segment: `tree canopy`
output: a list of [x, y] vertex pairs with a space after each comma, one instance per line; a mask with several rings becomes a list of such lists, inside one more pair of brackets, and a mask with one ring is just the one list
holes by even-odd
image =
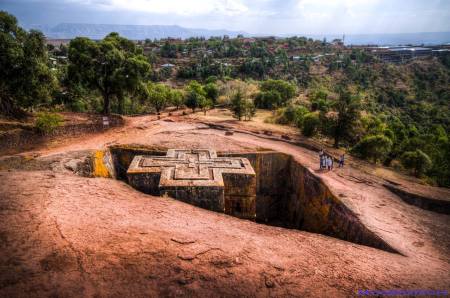
[[202, 85], [196, 81], [192, 80], [186, 87], [185, 104], [188, 108], [191, 108], [194, 113], [196, 109], [200, 107], [201, 103], [203, 104], [206, 98], [206, 93]]
[[148, 83], [147, 86], [147, 98], [150, 103], [154, 108], [158, 114], [170, 103], [172, 94], [171, 89], [167, 86], [163, 84], [159, 83], [158, 84]]
[[122, 102], [124, 94], [135, 90], [150, 70], [150, 66], [146, 59], [142, 54], [142, 50], [138, 49], [133, 42], [121, 37], [116, 33], [111, 33], [99, 42], [95, 42], [87, 38], [81, 37], [76, 38], [69, 43], [69, 56], [68, 77], [70, 82], [82, 84], [86, 88], [99, 91], [103, 99], [103, 114], [110, 114], [111, 101], [114, 98]]
[[12, 117], [21, 117], [25, 115], [23, 108], [29, 108], [36, 105], [50, 102], [53, 92], [57, 85], [57, 81], [51, 70], [47, 64], [47, 53], [45, 43], [45, 38], [41, 32], [32, 30], [28, 32], [18, 26], [16, 18], [4, 11], [0, 11], [0, 113]]
[[360, 100], [359, 96], [350, 92], [347, 87], [338, 86], [338, 99], [333, 105], [337, 115], [334, 122], [332, 134], [334, 138], [334, 147], [338, 147], [340, 141], [344, 138], [350, 137], [355, 122], [359, 119]]
[[296, 93], [296, 89], [294, 85], [282, 80], [274, 80], [270, 79], [262, 82], [260, 88], [261, 92], [257, 96], [255, 103], [259, 108], [265, 108], [270, 109], [280, 107], [286, 105], [289, 100], [294, 97]]

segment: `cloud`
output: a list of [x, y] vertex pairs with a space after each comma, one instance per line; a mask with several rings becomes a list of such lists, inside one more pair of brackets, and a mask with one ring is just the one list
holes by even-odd
[[243, 30], [251, 33], [268, 34], [279, 34], [366, 33], [434, 32], [441, 31], [450, 31], [450, 0], [283, 0], [0, 0], [0, 9], [5, 9], [17, 15], [20, 21], [27, 23], [55, 24], [61, 22], [128, 24], [148, 25], [152, 24], [171, 25], [177, 24], [187, 27], [197, 27], [201, 28]]
[[233, 16], [243, 14], [249, 10], [247, 6], [240, 0], [156, 0], [70, 0], [73, 2], [88, 6], [94, 6], [100, 9], [109, 10], [114, 10], [131, 11], [152, 13], [159, 14], [169, 14], [184, 16], [196, 16], [210, 14], [216, 14], [228, 16]]

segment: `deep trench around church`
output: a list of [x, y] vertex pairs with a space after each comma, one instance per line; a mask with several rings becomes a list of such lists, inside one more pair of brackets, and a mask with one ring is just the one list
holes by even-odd
[[[390, 252], [399, 253], [377, 235], [366, 227], [352, 210], [347, 207], [340, 199], [333, 194], [320, 178], [316, 176], [298, 162], [290, 155], [273, 151], [261, 151], [263, 152], [237, 153], [218, 152], [218, 157], [243, 157], [249, 160], [256, 174], [256, 222], [269, 225], [292, 229], [297, 229], [330, 236], [351, 242], [376, 248]], [[110, 166], [115, 174], [115, 178], [128, 183], [127, 170], [136, 155], [143, 155], [162, 156], [166, 155], [166, 151], [140, 147], [126, 146], [111, 146], [106, 154], [110, 157]]]

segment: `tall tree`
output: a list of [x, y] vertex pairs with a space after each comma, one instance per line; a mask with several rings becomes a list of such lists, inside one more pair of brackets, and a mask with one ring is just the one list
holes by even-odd
[[0, 113], [12, 117], [19, 118], [27, 115], [22, 108], [29, 108], [41, 103], [47, 102], [51, 99], [51, 95], [57, 84], [55, 77], [47, 65], [48, 60], [44, 37], [41, 32], [32, 30], [27, 32], [18, 26], [16, 18], [4, 11], [0, 11]]
[[179, 107], [183, 104], [183, 93], [179, 90], [174, 89], [172, 90], [171, 91], [170, 98], [171, 104], [175, 106], [178, 111]]
[[171, 91], [169, 87], [161, 83], [157, 84], [150, 83], [147, 85], [148, 93], [147, 97], [150, 102], [150, 103], [155, 109], [158, 115], [159, 115], [162, 110], [167, 106], [170, 100], [171, 96]]
[[212, 82], [208, 83], [203, 87], [206, 93], [206, 97], [211, 100], [213, 104], [215, 104], [219, 95], [219, 90], [216, 84]]
[[334, 125], [332, 134], [334, 138], [334, 147], [337, 149], [341, 140], [349, 137], [353, 129], [355, 123], [359, 116], [360, 106], [360, 100], [359, 95], [352, 94], [347, 87], [338, 86], [338, 92], [337, 92], [339, 96], [337, 100], [334, 104], [334, 108], [337, 114]]
[[256, 111], [255, 105], [251, 99], [245, 97], [245, 93], [241, 90], [239, 88], [231, 97], [231, 110], [233, 113], [233, 117], [238, 119], [240, 121], [243, 119], [249, 121], [255, 115]]
[[98, 43], [87, 38], [81, 37], [76, 38], [69, 43], [69, 59], [68, 74], [69, 80], [75, 83], [79, 83], [92, 90], [98, 90], [101, 94], [103, 98], [103, 114], [109, 114], [111, 101], [114, 97], [119, 99], [119, 110], [123, 103], [124, 94], [130, 92], [134, 92], [144, 78], [150, 70], [150, 66], [147, 61], [141, 50], [131, 41], [119, 36], [117, 33], [111, 33]]
[[193, 80], [188, 84], [186, 88], [185, 99], [185, 105], [193, 110], [193, 112], [200, 106], [200, 102], [204, 101], [206, 97], [206, 93], [203, 88], [202, 85], [197, 82], [197, 81]]

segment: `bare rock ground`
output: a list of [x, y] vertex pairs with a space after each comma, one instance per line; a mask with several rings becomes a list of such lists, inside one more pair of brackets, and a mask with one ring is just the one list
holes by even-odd
[[[317, 157], [315, 152], [293, 145], [236, 132], [226, 136], [223, 131], [209, 128], [193, 119], [174, 116], [171, 121], [156, 120], [151, 117], [129, 118], [125, 127], [113, 129], [104, 133], [63, 140], [36, 151], [21, 154], [21, 158], [0, 157], [0, 297], [33, 296], [89, 297], [160, 296], [309, 296], [328, 297], [355, 296], [357, 289], [433, 289], [450, 290], [450, 216], [427, 211], [405, 203], [382, 186], [383, 179], [376, 175], [351, 167], [323, 173], [316, 170]], [[82, 159], [89, 149], [103, 148], [107, 145], [132, 143], [173, 148], [211, 148], [220, 151], [246, 151], [267, 148], [290, 154], [321, 177], [334, 193], [359, 215], [364, 224], [402, 253], [395, 254], [317, 234], [268, 226], [197, 208], [169, 198], [155, 197], [139, 193], [123, 182], [111, 179], [80, 177], [64, 166]], [[421, 189], [420, 185], [400, 177], [400, 183]]]

